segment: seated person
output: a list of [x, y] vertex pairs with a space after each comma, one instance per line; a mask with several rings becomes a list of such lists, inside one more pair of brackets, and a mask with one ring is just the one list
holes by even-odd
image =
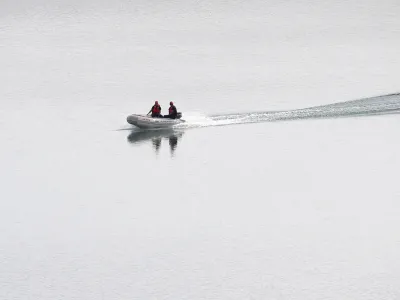
[[169, 114], [164, 116], [164, 118], [169, 118], [174, 119], [176, 118], [178, 113], [177, 110], [172, 101], [171, 100], [169, 110]]
[[162, 117], [161, 112], [161, 107], [158, 103], [158, 101], [155, 101], [155, 103], [152, 107], [148, 113], [149, 115], [150, 111], [152, 113], [151, 116], [154, 117]]

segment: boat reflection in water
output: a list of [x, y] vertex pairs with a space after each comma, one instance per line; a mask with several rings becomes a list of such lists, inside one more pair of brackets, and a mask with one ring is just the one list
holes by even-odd
[[162, 140], [168, 140], [169, 145], [171, 153], [173, 156], [177, 147], [179, 139], [184, 135], [183, 131], [178, 131], [170, 129], [162, 129], [158, 130], [132, 130], [130, 134], [128, 135], [127, 139], [129, 143], [136, 144], [142, 144], [150, 140], [156, 153], [158, 153], [161, 147]]

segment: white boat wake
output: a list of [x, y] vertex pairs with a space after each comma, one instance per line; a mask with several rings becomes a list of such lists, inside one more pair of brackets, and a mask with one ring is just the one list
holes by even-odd
[[224, 114], [205, 116], [182, 117], [187, 122], [174, 126], [174, 128], [193, 128], [198, 127], [221, 126], [278, 121], [282, 121], [304, 119], [333, 118], [363, 116], [382, 114], [389, 114], [400, 113], [400, 94], [390, 94], [381, 96], [332, 104], [328, 105], [285, 111], [247, 112], [249, 113]]

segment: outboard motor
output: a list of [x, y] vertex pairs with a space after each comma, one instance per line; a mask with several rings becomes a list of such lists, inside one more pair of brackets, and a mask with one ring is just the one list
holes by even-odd
[[182, 113], [180, 112], [178, 112], [177, 115], [177, 117], [175, 118], [180, 119], [182, 117]]

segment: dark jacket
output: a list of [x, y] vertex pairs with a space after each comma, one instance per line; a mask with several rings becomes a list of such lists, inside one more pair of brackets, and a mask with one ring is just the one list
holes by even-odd
[[175, 106], [176, 105], [173, 105], [169, 107], [169, 115], [175, 117], [177, 116], [177, 110]]

